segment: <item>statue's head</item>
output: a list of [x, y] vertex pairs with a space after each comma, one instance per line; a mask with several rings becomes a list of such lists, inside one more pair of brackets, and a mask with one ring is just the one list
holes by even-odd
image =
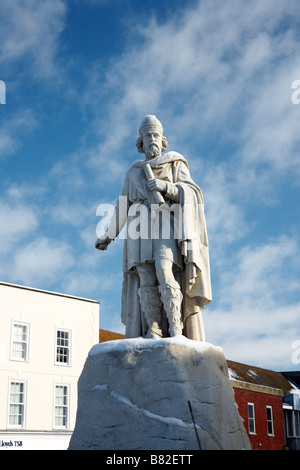
[[163, 135], [163, 129], [162, 125], [158, 119], [153, 115], [147, 115], [143, 120], [140, 126], [139, 131], [139, 136], [136, 142], [137, 149], [141, 153], [145, 153], [147, 157], [151, 157], [152, 158], [159, 155], [166, 150], [168, 144], [167, 140]]

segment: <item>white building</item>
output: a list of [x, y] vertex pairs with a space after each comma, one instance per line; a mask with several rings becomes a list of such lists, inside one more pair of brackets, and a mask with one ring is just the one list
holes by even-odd
[[0, 449], [67, 449], [71, 435], [75, 425], [77, 406], [77, 383], [90, 348], [99, 341], [99, 303], [92, 300], [0, 282], [0, 439]]

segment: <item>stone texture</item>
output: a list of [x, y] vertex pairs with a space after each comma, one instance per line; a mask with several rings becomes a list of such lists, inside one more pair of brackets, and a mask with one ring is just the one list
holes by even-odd
[[141, 450], [198, 450], [199, 446], [188, 403], [190, 400], [202, 450], [233, 449], [251, 449], [250, 444], [235, 403], [233, 390], [228, 377], [227, 364], [221, 349], [207, 343], [190, 340], [182, 336], [155, 340], [142, 338], [118, 340], [96, 345], [90, 351], [78, 384], [78, 405], [76, 425], [68, 449]]

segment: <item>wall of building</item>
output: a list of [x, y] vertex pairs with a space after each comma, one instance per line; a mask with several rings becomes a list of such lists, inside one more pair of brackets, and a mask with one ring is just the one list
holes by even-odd
[[[55, 430], [69, 434], [75, 425], [77, 406], [77, 382], [82, 370], [87, 355], [91, 347], [98, 342], [99, 322], [99, 306], [98, 302], [16, 286], [0, 283], [0, 315], [1, 319], [0, 338], [0, 387], [1, 391], [0, 410], [0, 441], [7, 441], [6, 437], [12, 433], [14, 427], [10, 425], [8, 419], [9, 397], [9, 385], [11, 380], [22, 381], [26, 384], [26, 396], [24, 424], [21, 429], [16, 427], [16, 441], [21, 432], [41, 432], [40, 437], [48, 431], [54, 439], [52, 434]], [[13, 322], [25, 323], [29, 325], [29, 343], [28, 358], [24, 360], [13, 360], [11, 356], [11, 342]], [[68, 385], [68, 419], [67, 426], [60, 430], [56, 429], [54, 421], [54, 395], [55, 385]], [[56, 360], [56, 340], [57, 330], [67, 330], [70, 334], [70, 360], [68, 364], [58, 364]]]
[[[251, 390], [247, 390], [238, 388], [234, 388], [235, 398], [240, 415], [244, 421], [244, 425], [249, 437], [253, 450], [282, 450], [285, 443], [282, 401], [282, 396], [263, 393]], [[248, 403], [254, 403], [255, 423], [255, 433], [253, 434], [249, 433], [248, 407]], [[272, 410], [274, 431], [274, 435], [268, 435], [267, 418], [267, 406], [271, 406]]]

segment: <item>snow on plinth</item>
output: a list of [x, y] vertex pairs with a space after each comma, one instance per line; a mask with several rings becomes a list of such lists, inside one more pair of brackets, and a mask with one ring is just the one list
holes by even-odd
[[209, 343], [190, 340], [182, 336], [157, 340], [141, 338], [118, 340], [97, 344], [90, 351], [78, 383], [78, 406], [76, 424], [68, 449], [140, 450], [150, 450], [237, 449], [251, 449], [250, 444], [236, 405], [232, 388], [228, 376], [227, 363], [221, 349]]

